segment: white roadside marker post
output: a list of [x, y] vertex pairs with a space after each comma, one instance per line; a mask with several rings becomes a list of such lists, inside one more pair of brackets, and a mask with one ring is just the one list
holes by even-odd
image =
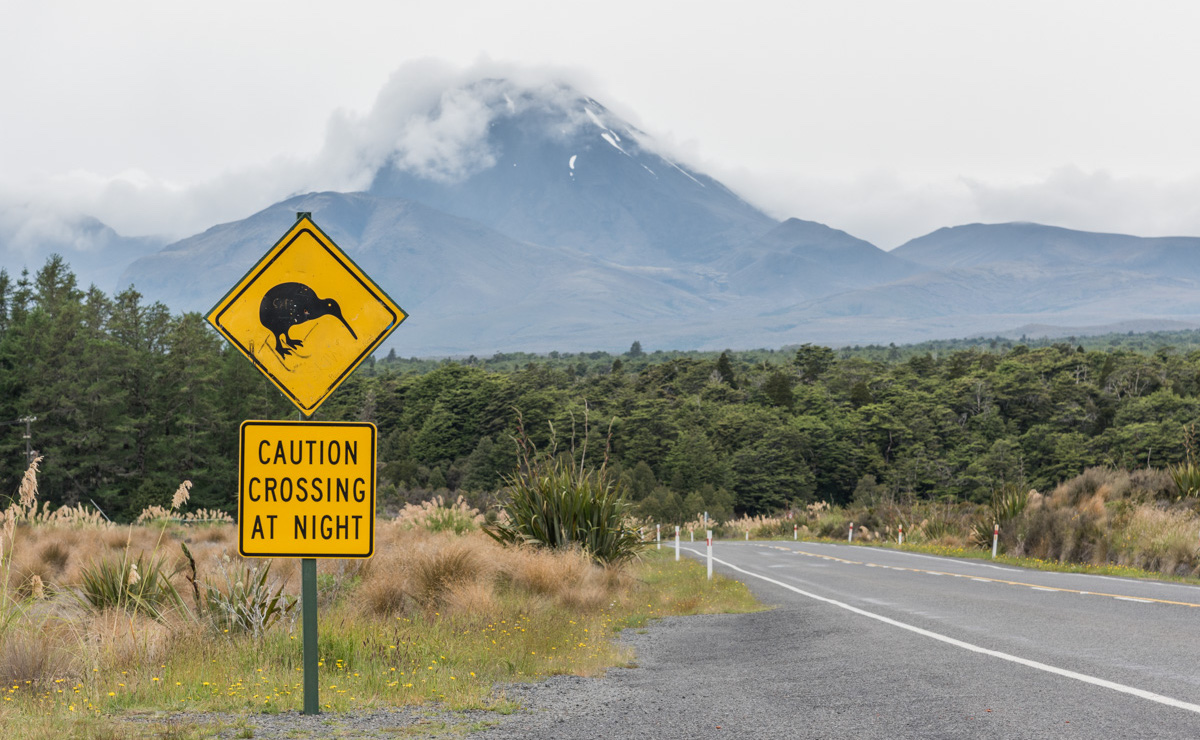
[[661, 549], [661, 526], [658, 524], [656, 524], [656, 549]]
[[854, 527], [854, 523], [852, 521], [849, 526], [848, 542], [853, 542]]
[[690, 528], [689, 529], [689, 534], [690, 542], [694, 542], [694, 529]]
[[712, 530], [707, 530], [707, 576], [708, 580], [712, 580], [713, 565], [712, 552]]
[[903, 546], [903, 523], [899, 524], [898, 544]]
[[748, 541], [749, 539], [749, 531], [748, 529], [745, 533], [745, 540]]
[[998, 521], [994, 525], [993, 541], [992, 554], [992, 559], [996, 559], [997, 555], [998, 545], [998, 530], [999, 532]]
[[680, 559], [680, 526], [676, 525], [675, 528], [675, 560], [678, 562]]
[[798, 541], [798, 525], [794, 524], [793, 532], [794, 538], [793, 536], [794, 541]]

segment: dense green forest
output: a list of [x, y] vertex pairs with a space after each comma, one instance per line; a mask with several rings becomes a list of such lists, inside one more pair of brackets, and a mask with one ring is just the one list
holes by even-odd
[[[818, 499], [839, 503], [883, 492], [919, 499], [983, 500], [1005, 482], [1045, 489], [1092, 466], [1159, 467], [1185, 459], [1190, 443], [1187, 430], [1200, 416], [1200, 332], [1019, 343], [999, 338], [898, 347], [827, 348], [813, 345], [741, 352], [645, 352], [636, 341], [626, 353], [505, 354], [445, 360], [388, 357], [364, 363], [322, 407], [316, 419], [370, 420], [379, 426], [382, 500], [416, 500], [443, 489], [478, 496], [497, 489], [516, 461], [513, 438], [520, 422], [536, 444], [569, 452], [603, 462], [625, 481], [643, 513], [665, 521], [680, 520], [706, 509], [716, 514], [763, 513]], [[111, 297], [94, 288], [83, 290], [63, 260], [53, 257], [35, 276], [0, 273], [0, 423], [0, 500], [15, 490], [26, 460], [21, 417], [34, 416], [31, 446], [43, 455], [41, 497], [56, 503], [94, 503], [114, 519], [129, 519], [150, 503], [166, 503], [181, 480], [193, 480], [192, 505], [232, 510], [235, 506], [238, 426], [243, 419], [295, 419], [295, 410], [241, 355], [227, 347], [198, 314], [173, 315], [161, 304], [145, 305], [133, 289]]]

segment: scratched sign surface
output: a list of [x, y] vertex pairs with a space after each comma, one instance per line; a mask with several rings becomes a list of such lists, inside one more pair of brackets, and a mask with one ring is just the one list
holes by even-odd
[[302, 217], [207, 315], [207, 320], [257, 367], [305, 414], [311, 414], [364, 359], [369, 356], [407, 315], [308, 217]]

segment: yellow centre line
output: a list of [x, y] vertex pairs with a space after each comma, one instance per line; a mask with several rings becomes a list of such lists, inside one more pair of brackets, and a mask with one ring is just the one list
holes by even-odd
[[1200, 604], [1137, 596], [1132, 596], [1047, 586], [995, 578], [905, 567], [869, 563], [845, 559], [832, 556], [791, 549], [780, 546], [772, 546], [776, 549], [791, 553], [853, 565], [863, 565], [869, 567], [880, 567], [903, 571], [942, 576], [949, 576], [979, 581], [1026, 587], [1042, 591], [1053, 591], [1083, 595], [1092, 595], [1124, 600], [1182, 606], [1200, 609]]

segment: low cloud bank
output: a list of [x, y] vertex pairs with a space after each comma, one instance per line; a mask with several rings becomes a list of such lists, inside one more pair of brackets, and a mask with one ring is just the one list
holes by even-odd
[[996, 223], [1024, 221], [1087, 231], [1121, 233], [1143, 236], [1200, 236], [1200, 176], [1170, 181], [1117, 176], [1107, 171], [1085, 172], [1073, 166], [1064, 166], [1044, 176], [1017, 182], [997, 182], [967, 176], [919, 181], [888, 172], [868, 173], [844, 179], [821, 178], [782, 173], [764, 174], [713, 165], [707, 170], [749, 201], [779, 218], [793, 217], [822, 222], [888, 249], [942, 227], [973, 223]]
[[[318, 190], [354, 191], [366, 188], [380, 167], [395, 166], [432, 180], [453, 181], [493, 165], [496, 155], [487, 148], [487, 129], [498, 115], [517, 113], [529, 106], [550, 106], [567, 113], [568, 127], [588, 123], [576, 96], [585, 93], [614, 108], [597, 82], [578, 70], [510, 65], [484, 60], [466, 69], [430, 59], [403, 64], [390, 78], [366, 113], [340, 110], [331, 114], [321, 149], [308, 157], [281, 157], [200, 183], [174, 183], [135, 169], [109, 176], [76, 171], [17, 186], [0, 186], [0, 256], [8, 267], [15, 255], [36, 258], [39, 247], [54, 244], [82, 251], [103, 247], [103, 237], [81, 214], [94, 216], [123, 235], [157, 235], [180, 238], [247, 215], [294, 194]], [[998, 182], [976, 177], [917, 180], [887, 171], [852, 174], [840, 179], [785, 172], [751, 172], [732, 163], [704, 161], [695, 145], [679, 144], [672, 133], [651, 131], [644, 144], [675, 160], [717, 177], [752, 203], [780, 218], [794, 217], [823, 222], [888, 249], [943, 226], [975, 222], [1031, 221], [1086, 230], [1151, 235], [1200, 235], [1200, 176], [1173, 181], [1130, 178], [1103, 171], [1085, 172], [1069, 166], [1019, 182]], [[630, 112], [615, 105], [616, 114], [642, 128]]]
[[[28, 184], [0, 186], [0, 245], [20, 232], [23, 245], [34, 232], [50, 230], [47, 220], [57, 215], [61, 239], [71, 239], [72, 222], [80, 213], [94, 216], [124, 235], [161, 235], [174, 238], [190, 235], [216, 224], [237, 220], [294, 194], [319, 190], [355, 191], [365, 189], [381, 166], [395, 166], [432, 180], [456, 180], [492, 165], [495, 160], [486, 143], [487, 127], [499, 112], [517, 113], [529, 105], [557, 105], [569, 110], [570, 88], [593, 91], [598, 85], [578, 70], [518, 67], [485, 60], [465, 69], [433, 60], [405, 63], [390, 78], [367, 113], [336, 111], [329, 118], [322, 148], [310, 157], [282, 157], [254, 166], [237, 168], [209, 181], [187, 184], [173, 183], [138, 169], [107, 176], [77, 170]], [[576, 123], [582, 122], [584, 113], [575, 110]], [[37, 214], [37, 224], [23, 224]]]

